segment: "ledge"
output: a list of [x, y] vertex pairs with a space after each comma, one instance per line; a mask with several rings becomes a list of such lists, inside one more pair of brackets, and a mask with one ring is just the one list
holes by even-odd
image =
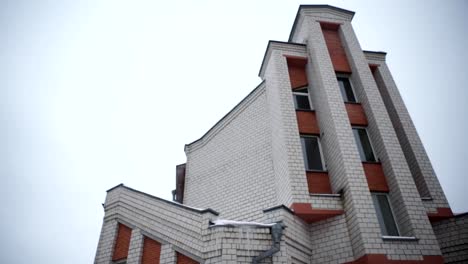
[[295, 109], [296, 112], [315, 112], [315, 110], [313, 109]]
[[303, 220], [308, 223], [313, 223], [340, 215], [344, 213], [344, 210], [322, 209], [313, 209], [311, 204], [309, 203], [292, 203], [291, 207], [295, 214], [297, 216]]
[[454, 215], [451, 209], [452, 208], [442, 208], [438, 207], [436, 213], [429, 213], [427, 214], [430, 221], [432, 223], [447, 219], [454, 217]]
[[290, 213], [294, 215], [294, 212], [289, 208], [283, 204], [269, 208], [263, 210], [264, 214], [265, 213], [281, 209], [283, 209]]
[[382, 239], [386, 241], [418, 241], [419, 239], [415, 237], [399, 236], [382, 236]]
[[[306, 172], [317, 173], [328, 173], [328, 170], [306, 170]], [[303, 134], [306, 135], [308, 134]]]
[[350, 102], [344, 101], [345, 104], [361, 105], [361, 102]]
[[381, 162], [379, 161], [361, 161], [361, 163], [366, 164], [381, 164]]
[[421, 200], [424, 201], [431, 201], [434, 199], [431, 197], [421, 197]]
[[309, 193], [310, 196], [315, 197], [326, 197], [341, 198], [342, 195], [340, 194], [329, 194], [313, 193]]

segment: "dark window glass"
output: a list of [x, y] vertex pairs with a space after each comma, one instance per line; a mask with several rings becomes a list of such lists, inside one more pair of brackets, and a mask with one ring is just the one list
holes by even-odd
[[353, 132], [357, 146], [361, 159], [361, 161], [367, 161], [374, 162], [376, 161], [375, 156], [372, 149], [366, 130], [362, 128], [353, 128]]
[[318, 139], [317, 137], [309, 136], [301, 136], [301, 143], [303, 152], [303, 156], [306, 169], [307, 170], [318, 170], [322, 171], [323, 170], [323, 166], [321, 158], [320, 149]]
[[386, 194], [381, 194], [373, 193], [372, 196], [373, 202], [375, 207], [382, 234], [388, 236], [399, 236], [399, 233], [397, 227], [390, 205]]
[[293, 94], [294, 98], [295, 109], [300, 110], [310, 110], [312, 109], [308, 96], [308, 88], [306, 87], [302, 87], [304, 88], [301, 88], [293, 90]]
[[311, 110], [311, 107], [309, 101], [308, 95], [306, 95], [294, 94], [294, 97], [295, 109], [302, 110]]
[[337, 77], [338, 82], [342, 96], [345, 102], [357, 102], [354, 95], [349, 79], [350, 78], [342, 77]]

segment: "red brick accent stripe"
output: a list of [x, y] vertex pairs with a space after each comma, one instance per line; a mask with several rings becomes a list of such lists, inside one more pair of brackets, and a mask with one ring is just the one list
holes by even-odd
[[435, 222], [453, 217], [454, 216], [452, 211], [451, 208], [437, 208], [437, 213], [428, 213], [428, 215], [430, 222]]
[[351, 73], [351, 69], [347, 60], [346, 53], [344, 49], [338, 32], [339, 26], [338, 24], [333, 24], [320, 22], [320, 23], [325, 40], [329, 53], [335, 71], [340, 72]]
[[308, 171], [307, 173], [306, 171], [307, 177], [308, 187], [309, 193], [324, 194], [331, 194], [332, 192], [329, 179], [329, 176], [327, 172], [322, 172]]
[[143, 251], [142, 256], [141, 264], [160, 264], [161, 245], [160, 243], [147, 237], [144, 237]]
[[423, 260], [394, 260], [388, 259], [387, 255], [381, 254], [367, 254], [354, 261], [345, 263], [346, 264], [442, 264], [444, 263], [443, 258], [442, 256], [423, 256]]
[[118, 231], [113, 254], [112, 261], [122, 260], [127, 258], [130, 244], [130, 241], [132, 229], [120, 223], [118, 225]]
[[196, 261], [178, 252], [177, 253], [177, 264], [198, 264], [200, 263]]
[[369, 64], [369, 67], [372, 73], [374, 73], [380, 65], [376, 64]]
[[286, 56], [287, 63], [290, 81], [292, 89], [305, 86], [308, 85], [308, 81], [305, 68], [307, 63], [307, 58], [301, 57]]
[[383, 171], [382, 164], [380, 163], [369, 163], [363, 162], [363, 168], [367, 179], [368, 185], [370, 191], [383, 192], [389, 192], [389, 188]]
[[359, 103], [345, 103], [346, 110], [351, 124], [354, 125], [363, 126], [367, 126], [368, 122], [363, 108], [361, 104]]
[[297, 120], [299, 131], [302, 134], [314, 134], [318, 135], [320, 134], [320, 130], [318, 124], [315, 111], [303, 111], [297, 110], [296, 113]]

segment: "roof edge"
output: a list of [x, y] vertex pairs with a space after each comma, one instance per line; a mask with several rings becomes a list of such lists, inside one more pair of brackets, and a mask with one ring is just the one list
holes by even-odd
[[185, 209], [195, 212], [203, 214], [206, 213], [211, 213], [217, 216], [220, 214], [216, 211], [210, 208], [203, 209], [199, 209], [187, 206], [183, 204], [178, 203], [161, 198], [141, 191], [128, 187], [122, 183], [118, 185], [111, 188], [112, 189], [107, 190], [107, 192], [109, 192], [116, 189], [120, 187], [127, 189], [127, 190], [135, 192], [160, 201], [179, 207]]
[[184, 150], [186, 151], [188, 147], [189, 147], [201, 141], [206, 137], [220, 125], [222, 121], [223, 121], [227, 118], [236, 110], [246, 102], [248, 98], [249, 98], [258, 90], [264, 85], [265, 81], [263, 81], [259, 84], [246, 96], [237, 104], [226, 114], [220, 119], [204, 134], [198, 139], [190, 143], [186, 144], [185, 145]]
[[289, 42], [292, 41], [293, 33], [294, 33], [297, 26], [298, 21], [300, 16], [300, 12], [302, 9], [309, 8], [327, 8], [340, 12], [346, 13], [350, 15], [351, 15], [351, 19], [354, 17], [355, 13], [356, 12], [345, 9], [329, 5], [324, 4], [320, 4], [318, 5], [300, 5], [296, 14], [295, 20], [294, 20], [292, 29], [291, 30], [288, 40]]
[[290, 42], [279, 41], [275, 40], [269, 40], [268, 44], [267, 45], [261, 65], [260, 69], [259, 70], [258, 76], [261, 77], [263, 68], [265, 66], [266, 58], [267, 60], [268, 50], [269, 50], [271, 45], [273, 44], [288, 45], [293, 45], [305, 47], [307, 46], [306, 44]]
[[387, 54], [387, 52], [381, 51], [377, 51], [363, 50], [364, 53], [378, 54], [385, 55]]

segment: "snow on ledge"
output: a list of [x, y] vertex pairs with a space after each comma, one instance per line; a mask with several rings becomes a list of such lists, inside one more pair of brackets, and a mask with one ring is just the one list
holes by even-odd
[[275, 223], [269, 224], [254, 222], [238, 221], [222, 219], [220, 219], [212, 221], [213, 225], [212, 226], [242, 226], [261, 227], [271, 227], [276, 224]]

